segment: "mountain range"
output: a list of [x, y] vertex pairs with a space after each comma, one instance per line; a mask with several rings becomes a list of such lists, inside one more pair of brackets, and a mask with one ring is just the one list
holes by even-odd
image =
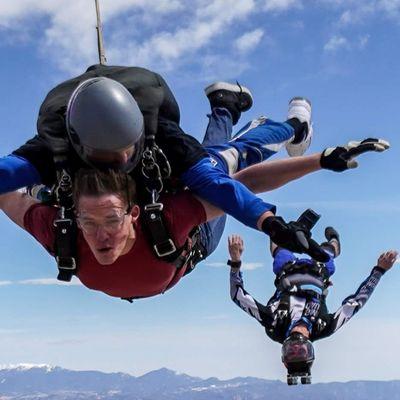
[[400, 400], [400, 380], [392, 381], [354, 381], [343, 383], [322, 383], [293, 387], [288, 387], [284, 382], [248, 377], [243, 377], [226, 380], [220, 380], [216, 378], [203, 379], [182, 374], [163, 368], [138, 377], [122, 373], [106, 373], [95, 371], [74, 371], [47, 365], [35, 365], [21, 364], [16, 366], [0, 367], [0, 400], [185, 400], [315, 400], [319, 399], [330, 400]]

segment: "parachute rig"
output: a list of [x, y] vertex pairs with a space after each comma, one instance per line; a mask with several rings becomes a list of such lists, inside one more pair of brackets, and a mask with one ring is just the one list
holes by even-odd
[[[190, 235], [193, 244], [186, 256], [182, 256], [187, 246], [180, 247], [176, 246], [164, 221], [163, 210], [163, 204], [159, 201], [159, 197], [164, 188], [164, 181], [170, 179], [171, 169], [168, 159], [156, 143], [155, 139], [157, 131], [158, 108], [142, 99], [142, 111], [145, 122], [145, 140], [141, 163], [141, 170], [143, 181], [147, 194], [142, 213], [149, 239], [156, 257], [166, 262], [174, 264], [178, 269], [185, 265], [191, 266], [190, 271], [203, 257], [202, 250], [200, 245], [198, 228], [193, 230]], [[59, 272], [58, 279], [64, 281], [70, 281], [77, 270], [77, 253], [76, 246], [77, 228], [74, 211], [74, 205], [72, 197], [72, 180], [68, 158], [68, 144], [64, 142], [53, 147], [54, 156], [57, 178], [57, 182], [52, 191], [43, 185], [41, 185], [28, 189], [29, 194], [43, 202], [54, 203], [59, 206], [58, 218], [54, 222], [56, 235], [55, 252]], [[95, 0], [97, 24], [96, 26], [99, 64], [105, 66], [107, 61], [105, 52], [99, 0]], [[159, 99], [160, 105], [164, 95], [159, 88], [146, 87], [147, 97], [157, 104]]]

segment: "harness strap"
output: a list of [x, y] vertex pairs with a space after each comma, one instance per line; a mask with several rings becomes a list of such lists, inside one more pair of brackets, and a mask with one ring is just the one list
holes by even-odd
[[59, 271], [57, 279], [63, 281], [69, 282], [76, 270], [76, 253], [75, 251], [77, 230], [74, 219], [68, 218], [66, 215], [64, 218], [60, 218], [54, 221], [56, 240], [55, 250], [56, 256], [56, 260]]
[[[278, 309], [276, 313], [276, 327], [286, 328], [286, 336], [296, 324], [302, 322], [307, 326], [310, 331], [314, 328], [314, 324], [318, 324], [321, 307], [321, 302], [324, 301], [325, 293], [330, 284], [328, 271], [323, 263], [309, 263], [289, 262], [275, 280], [275, 284], [280, 294], [280, 301]], [[305, 299], [305, 304], [299, 320], [291, 323], [287, 326], [290, 316], [290, 296], [296, 296]]]
[[[152, 247], [157, 258], [169, 263], [179, 263], [178, 259], [182, 253], [183, 248], [177, 248], [166, 226], [163, 215], [163, 204], [158, 201], [160, 194], [164, 188], [163, 180], [169, 178], [171, 171], [170, 165], [166, 157], [155, 141], [155, 131], [156, 127], [152, 124], [146, 129], [145, 148], [142, 158], [142, 173], [146, 189], [150, 196], [150, 201], [143, 207], [143, 217], [144, 221]], [[156, 116], [154, 113], [152, 120], [153, 122]]]
[[157, 257], [168, 262], [176, 259], [181, 254], [182, 250], [177, 248], [174, 242], [171, 238], [165, 224], [162, 212], [163, 208], [163, 204], [161, 203], [155, 202], [144, 206], [144, 222], [151, 239], [153, 249]]
[[[279, 289], [283, 291], [290, 289], [293, 285], [293, 281], [297, 281], [306, 291], [308, 290], [307, 285], [310, 284], [318, 287], [323, 290], [316, 290], [320, 294], [330, 286], [329, 274], [325, 264], [317, 262], [311, 264], [309, 263], [300, 263], [297, 261], [291, 261], [284, 266], [282, 271], [275, 280], [275, 286]], [[306, 279], [308, 275], [310, 278]]]
[[55, 155], [54, 159], [57, 175], [57, 179], [58, 183], [55, 191], [57, 202], [59, 206], [58, 217], [54, 222], [55, 232], [55, 257], [59, 271], [57, 278], [58, 280], [67, 282], [71, 281], [72, 277], [76, 272], [77, 266], [77, 227], [74, 212], [74, 207], [72, 195], [72, 180], [67, 167], [67, 160], [66, 156]]

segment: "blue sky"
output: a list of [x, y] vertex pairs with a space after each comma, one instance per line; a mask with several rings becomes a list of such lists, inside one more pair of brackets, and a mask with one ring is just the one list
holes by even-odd
[[[252, 89], [255, 106], [241, 118], [243, 123], [262, 114], [277, 120], [285, 119], [288, 100], [295, 95], [307, 96], [313, 103], [315, 137], [309, 152], [370, 136], [387, 138], [393, 146], [387, 153], [363, 155], [358, 169], [339, 174], [323, 170], [262, 197], [278, 205], [279, 213], [289, 220], [310, 206], [323, 215], [314, 232], [315, 238], [322, 239], [324, 226], [334, 225], [341, 232], [343, 253], [337, 261], [337, 270], [328, 302], [330, 309], [335, 310], [343, 298], [354, 291], [384, 250], [399, 249], [398, 233], [400, 204], [398, 172], [400, 142], [398, 134], [400, 63], [398, 47], [400, 28], [400, 0], [207, 0], [183, 1], [101, 0], [108, 64], [145, 66], [163, 74], [177, 96], [181, 107], [183, 128], [198, 138], [202, 138], [207, 122], [208, 103], [202, 88], [215, 80], [237, 80]], [[162, 296], [129, 304], [86, 289], [79, 285], [54, 285], [55, 262], [26, 234], [13, 225], [3, 216], [0, 221], [2, 259], [0, 270], [0, 364], [47, 363], [75, 369], [96, 369], [140, 374], [164, 366], [193, 375], [227, 377], [250, 375], [276, 379], [284, 379], [279, 345], [268, 341], [261, 327], [233, 304], [229, 299], [227, 267], [222, 266], [227, 260], [226, 234], [239, 232], [245, 239], [244, 261], [254, 268], [245, 272], [245, 282], [249, 291], [260, 301], [267, 301], [273, 290], [273, 277], [265, 237], [230, 219], [218, 250], [175, 288]], [[37, 112], [46, 93], [56, 84], [97, 61], [94, 5], [88, 0], [15, 0], [0, 3], [0, 73], [2, 134], [0, 138], [2, 153], [7, 154], [34, 135]], [[398, 379], [399, 348], [393, 346], [400, 334], [400, 324], [397, 307], [400, 276], [398, 264], [383, 279], [367, 306], [337, 335], [316, 344], [317, 360], [313, 371], [316, 381], [363, 379]]]

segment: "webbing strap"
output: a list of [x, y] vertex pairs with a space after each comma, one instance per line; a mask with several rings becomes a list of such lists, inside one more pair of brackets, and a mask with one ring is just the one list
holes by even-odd
[[77, 266], [77, 242], [77, 227], [74, 212], [74, 207], [72, 193], [72, 179], [66, 167], [67, 160], [66, 157], [57, 155], [54, 159], [56, 167], [58, 184], [55, 190], [57, 201], [60, 208], [58, 214], [58, 218], [54, 221], [55, 233], [55, 257], [59, 272], [57, 278], [59, 280], [68, 282], [71, 281], [72, 277], [76, 272]]
[[56, 240], [55, 250], [56, 252], [56, 260], [59, 271], [57, 279], [63, 281], [71, 281], [72, 276], [75, 272], [77, 267], [76, 262], [76, 240], [77, 230], [75, 220], [65, 216], [54, 221]]
[[[168, 260], [172, 261], [179, 256], [183, 249], [178, 250], [171, 238], [165, 225], [162, 212], [163, 208], [163, 203], [153, 203], [145, 206], [144, 209], [144, 222], [151, 239], [153, 249], [157, 257], [168, 262]], [[179, 254], [175, 254], [179, 251]]]

